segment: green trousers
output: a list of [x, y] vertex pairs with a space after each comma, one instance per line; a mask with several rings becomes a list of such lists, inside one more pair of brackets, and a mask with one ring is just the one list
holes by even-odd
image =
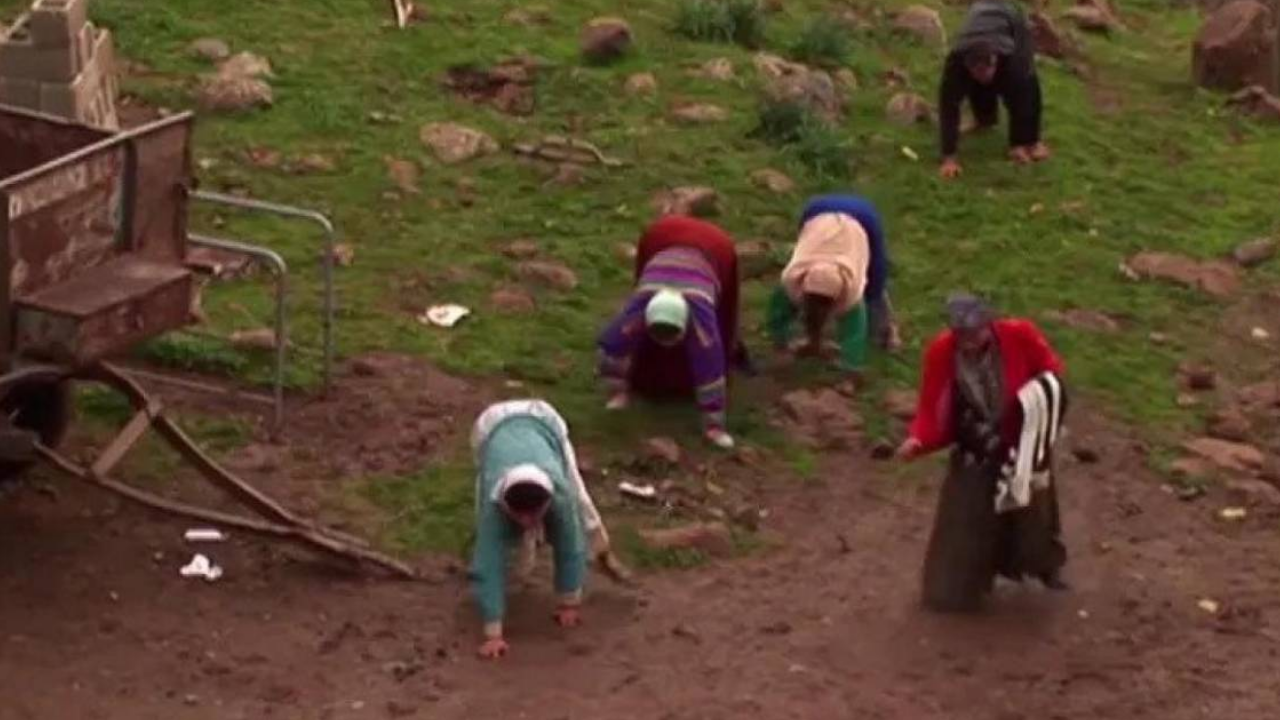
[[[868, 352], [868, 312], [865, 302], [860, 304], [838, 318], [836, 329], [840, 351], [839, 365], [846, 370], [860, 370], [865, 366]], [[800, 310], [792, 301], [782, 286], [778, 286], [770, 297], [767, 313], [767, 329], [774, 346], [784, 346], [790, 343], [795, 334], [796, 326]]]

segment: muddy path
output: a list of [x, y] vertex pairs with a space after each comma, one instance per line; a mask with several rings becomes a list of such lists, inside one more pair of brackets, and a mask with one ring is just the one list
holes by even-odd
[[[595, 580], [584, 627], [566, 634], [551, 625], [546, 562], [531, 585], [513, 598], [509, 630], [514, 654], [496, 666], [473, 658], [476, 629], [464, 582], [449, 558], [420, 558], [435, 581], [415, 584], [352, 577], [290, 551], [235, 538], [217, 551], [227, 576], [214, 584], [180, 578], [175, 570], [190, 553], [180, 537], [183, 526], [154, 518], [89, 489], [58, 482], [55, 493], [23, 490], [0, 508], [0, 719], [344, 718], [708, 718], [1137, 718], [1268, 718], [1280, 715], [1280, 678], [1274, 671], [1280, 644], [1280, 550], [1274, 513], [1255, 507], [1243, 522], [1224, 523], [1217, 510], [1240, 502], [1217, 489], [1191, 503], [1180, 500], [1149, 473], [1140, 448], [1117, 429], [1090, 418], [1085, 407], [1070, 442], [1096, 451], [1096, 464], [1064, 463], [1062, 488], [1073, 591], [1055, 595], [1032, 587], [1001, 586], [989, 611], [977, 617], [938, 617], [918, 609], [917, 584], [938, 478], [920, 482], [854, 452], [825, 456], [819, 482], [776, 483], [763, 500], [771, 512], [763, 527], [771, 550], [689, 571], [649, 574], [634, 592]], [[415, 437], [456, 432], [458, 423], [432, 423], [429, 417], [470, 410], [463, 393], [450, 405], [448, 379], [433, 378], [433, 397], [447, 407], [422, 405], [419, 429], [386, 447], [364, 447], [357, 455], [395, 466], [416, 460]], [[258, 480], [295, 501], [320, 492], [294, 481], [291, 466], [312, 456], [294, 453], [258, 465]], [[302, 426], [320, 441], [337, 417]], [[1216, 614], [1200, 607], [1202, 599], [1217, 603]]]

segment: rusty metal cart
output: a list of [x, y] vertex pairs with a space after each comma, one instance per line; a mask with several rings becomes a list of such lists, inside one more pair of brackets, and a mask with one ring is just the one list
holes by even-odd
[[[165, 413], [163, 404], [108, 361], [143, 341], [189, 324], [195, 287], [186, 261], [188, 245], [187, 204], [194, 198], [191, 156], [192, 116], [184, 113], [135, 129], [116, 134], [0, 105], [0, 411], [0, 481], [42, 460], [77, 478], [157, 511], [290, 541], [348, 560], [375, 565], [399, 576], [414, 577], [413, 569], [373, 550], [357, 539], [323, 528], [288, 511], [205, 455]], [[111, 473], [126, 453], [149, 430], [155, 430], [207, 479], [261, 517], [245, 517], [175, 502], [119, 482]], [[95, 382], [124, 394], [136, 413], [89, 466], [75, 463], [57, 450], [71, 418], [71, 381]], [[231, 200], [245, 207], [310, 219], [325, 225], [330, 245], [333, 227], [321, 215], [269, 203]], [[326, 255], [326, 385], [331, 354], [332, 289], [330, 255]], [[276, 384], [277, 424], [280, 420], [280, 388]], [[205, 194], [203, 200], [225, 201], [229, 198]]]

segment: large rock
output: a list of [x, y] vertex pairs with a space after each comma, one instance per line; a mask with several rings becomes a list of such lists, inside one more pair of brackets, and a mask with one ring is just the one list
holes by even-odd
[[203, 77], [200, 81], [197, 91], [197, 104], [200, 109], [209, 112], [234, 113], [269, 107], [274, 103], [274, 94], [270, 85], [262, 79], [230, 75], [216, 74]]
[[1186, 441], [1183, 445], [1184, 449], [1222, 469], [1240, 473], [1251, 473], [1260, 470], [1265, 464], [1265, 456], [1259, 449], [1251, 445], [1206, 437]]
[[896, 124], [906, 126], [931, 122], [933, 117], [933, 110], [928, 101], [918, 94], [906, 92], [902, 92], [894, 95], [887, 104], [885, 112], [888, 119]]
[[1237, 0], [1223, 6], [1211, 14], [1200, 28], [1193, 45], [1192, 72], [1194, 81], [1201, 86], [1214, 89], [1234, 91], [1253, 85], [1257, 85], [1271, 92], [1280, 91], [1278, 87], [1276, 53], [1277, 34], [1272, 24], [1272, 12], [1267, 6], [1254, 0]]
[[808, 444], [821, 448], [850, 448], [860, 439], [863, 421], [852, 408], [852, 403], [836, 390], [828, 388], [817, 390], [798, 390], [785, 394], [780, 402], [786, 417], [786, 424], [792, 427], [798, 437]]
[[764, 79], [766, 96], [776, 102], [791, 102], [805, 107], [822, 119], [831, 122], [837, 121], [843, 113], [844, 99], [837, 84], [829, 73], [797, 63], [790, 62], [766, 53], [759, 53], [754, 58], [755, 67]]
[[767, 168], [755, 171], [751, 175], [751, 180], [757, 186], [778, 194], [787, 194], [793, 192], [796, 186], [794, 180], [778, 170]]
[[518, 315], [530, 313], [536, 311], [536, 302], [530, 294], [521, 289], [504, 287], [494, 290], [489, 297], [489, 303], [497, 313], [507, 315]]
[[498, 152], [499, 145], [493, 138], [481, 131], [451, 122], [425, 124], [420, 130], [419, 136], [422, 143], [428, 146], [439, 161], [446, 165], [453, 165], [465, 162], [480, 156]]
[[1142, 252], [1126, 261], [1126, 267], [1139, 278], [1156, 279], [1180, 284], [1216, 297], [1229, 297], [1239, 289], [1240, 281], [1238, 269], [1232, 264], [1221, 261], [1201, 261], [1175, 254], [1159, 252]]
[[223, 75], [254, 78], [269, 78], [274, 76], [271, 64], [266, 58], [249, 52], [241, 52], [223, 61], [218, 67], [218, 73]]
[[914, 37], [927, 45], [934, 47], [944, 47], [947, 43], [946, 31], [939, 13], [934, 9], [921, 5], [914, 5], [906, 8], [895, 17], [893, 23], [893, 28], [897, 31]]
[[660, 215], [670, 214], [697, 217], [712, 217], [720, 214], [722, 210], [720, 196], [712, 187], [692, 186], [690, 187], [679, 187], [658, 193], [653, 199], [651, 203], [655, 212]]
[[578, 284], [578, 279], [575, 273], [569, 268], [561, 263], [545, 261], [526, 261], [520, 263], [517, 268], [518, 273], [523, 279], [555, 289], [566, 291], [575, 289]]
[[588, 61], [595, 63], [604, 63], [618, 59], [628, 52], [632, 44], [633, 37], [631, 27], [625, 20], [614, 17], [602, 17], [591, 20], [584, 28], [581, 35], [581, 52]]
[[1029, 13], [1028, 22], [1033, 38], [1037, 54], [1057, 59], [1063, 59], [1076, 53], [1076, 48], [1074, 43], [1066, 32], [1058, 28], [1051, 18], [1043, 12], [1036, 11]]

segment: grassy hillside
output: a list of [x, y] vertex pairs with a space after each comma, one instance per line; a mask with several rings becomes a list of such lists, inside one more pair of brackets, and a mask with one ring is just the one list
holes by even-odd
[[[893, 293], [909, 342], [902, 359], [876, 358], [873, 393], [914, 383], [918, 348], [939, 327], [941, 299], [954, 288], [983, 292], [1009, 313], [1041, 318], [1050, 310], [1086, 307], [1123, 317], [1125, 330], [1110, 337], [1046, 323], [1077, 384], [1106, 402], [1115, 414], [1154, 429], [1177, 429], [1192, 417], [1173, 403], [1172, 368], [1188, 353], [1194, 355], [1221, 308], [1188, 290], [1128, 281], [1116, 270], [1120, 260], [1139, 249], [1163, 249], [1208, 257], [1276, 229], [1276, 188], [1280, 186], [1280, 134], [1224, 114], [1220, 99], [1188, 85], [1189, 45], [1198, 13], [1155, 0], [1122, 3], [1127, 31], [1082, 38], [1091, 79], [1042, 59], [1047, 138], [1057, 155], [1045, 165], [1017, 169], [1004, 161], [1004, 130], [964, 141], [965, 177], [947, 184], [936, 179], [934, 128], [896, 126], [885, 120], [886, 70], [904, 68], [915, 91], [933, 99], [942, 53], [896, 35], [871, 12], [867, 29], [839, 28], [849, 51], [841, 61], [860, 81], [837, 135], [853, 170], [846, 180], [814, 173], [796, 155], [749, 136], [758, 123], [760, 85], [750, 51], [736, 45], [694, 41], [672, 31], [684, 0], [560, 0], [546, 5], [548, 24], [530, 28], [503, 18], [524, 4], [497, 0], [425, 1], [428, 18], [403, 32], [387, 27], [388, 3], [378, 0], [274, 1], [94, 0], [93, 16], [116, 33], [121, 53], [151, 70], [128, 78], [124, 87], [149, 103], [173, 109], [190, 107], [193, 78], [210, 67], [187, 52], [192, 40], [211, 36], [269, 58], [275, 67], [275, 107], [240, 117], [201, 117], [198, 149], [204, 185], [324, 209], [357, 251], [354, 265], [340, 270], [339, 350], [344, 357], [377, 348], [419, 354], [462, 374], [519, 378], [564, 407], [581, 435], [594, 443], [634, 433], [681, 432], [697, 427], [691, 412], [604, 417], [593, 376], [593, 336], [628, 289], [629, 266], [616, 252], [652, 218], [651, 195], [673, 185], [710, 185], [725, 198], [721, 223], [739, 239], [761, 239], [780, 247], [793, 240], [794, 220], [807, 194], [850, 189], [875, 199], [885, 215], [894, 265]], [[438, 164], [418, 139], [421, 124], [451, 120], [486, 130], [505, 145], [554, 133], [584, 138], [627, 163], [622, 169], [589, 168], [585, 186], [563, 187], [506, 151], [454, 168]], [[318, 368], [318, 241], [305, 228], [229, 218], [223, 230], [282, 250], [299, 276], [294, 338], [303, 345], [294, 383], [312, 385]], [[459, 63], [483, 64], [525, 51], [550, 62], [538, 76], [536, 113], [515, 119], [453, 96], [439, 84], [446, 68]], [[572, 293], [539, 292], [537, 314], [512, 318], [494, 313], [486, 300], [495, 286], [515, 280], [514, 265], [496, 249], [525, 236], [578, 273], [581, 285]], [[787, 56], [813, 26], [853, 7], [837, 2], [785, 0], [783, 11], [765, 16], [764, 50]], [[596, 15], [618, 15], [631, 22], [638, 42], [628, 58], [603, 68], [581, 63], [578, 30]], [[206, 298], [215, 329], [246, 327], [245, 311], [266, 319], [266, 295], [258, 285], [219, 287]], [[317, 152], [337, 161], [333, 173], [300, 176], [252, 167], [245, 154], [259, 146], [293, 156]], [[760, 416], [767, 398], [754, 382], [737, 394], [731, 424], [748, 442], [769, 440]], [[423, 327], [413, 315], [438, 302], [463, 302], [477, 312], [450, 332]], [[676, 101], [710, 102], [731, 110], [725, 122], [690, 127], [670, 120]], [[420, 168], [420, 194], [392, 197], [385, 159], [407, 160]], [[758, 328], [769, 280], [749, 283], [746, 322], [757, 354], [768, 352]], [[780, 196], [755, 186], [748, 175], [766, 166], [784, 171], [799, 183], [796, 192]], [[726, 82], [689, 76], [688, 69], [721, 56], [734, 63], [737, 79]], [[260, 379], [266, 360], [218, 350], [219, 366]], [[651, 98], [624, 93], [628, 75], [653, 72], [661, 89]], [[940, 6], [950, 32], [957, 29], [964, 8]], [[151, 351], [162, 358], [192, 352], [170, 341]], [[1279, 270], [1272, 264], [1250, 282], [1274, 282]], [[1171, 336], [1167, 346], [1147, 341], [1152, 330]], [[399, 122], [371, 123], [371, 111]]]

